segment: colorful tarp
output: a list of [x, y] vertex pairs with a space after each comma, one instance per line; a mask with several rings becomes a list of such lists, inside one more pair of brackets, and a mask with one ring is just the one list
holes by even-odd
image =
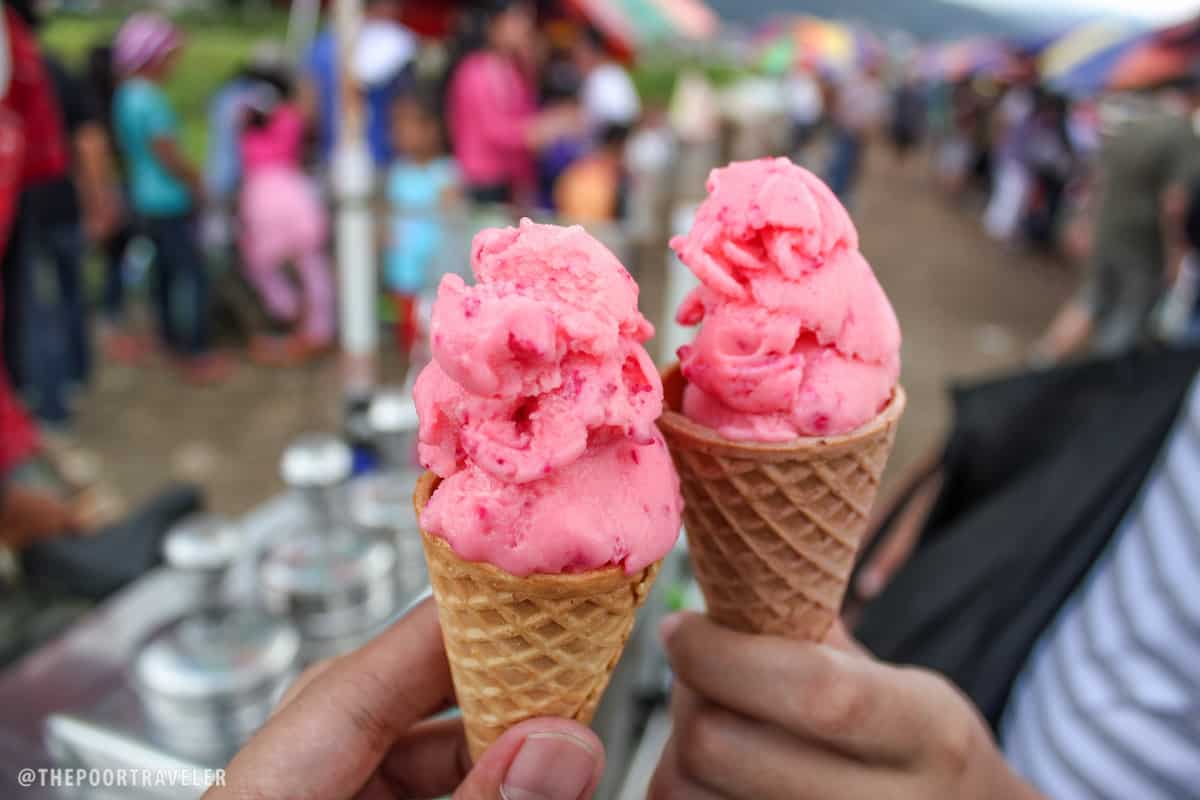
[[995, 76], [1005, 73], [1013, 63], [1012, 51], [1003, 40], [986, 37], [973, 37], [939, 44], [926, 49], [922, 54], [919, 63], [919, 70], [922, 76], [929, 80], [953, 82], [983, 74]]
[[1136, 90], [1154, 87], [1186, 75], [1200, 64], [1200, 20], [1155, 31], [1131, 33], [1111, 25], [1091, 24], [1072, 32], [1046, 50], [1040, 65], [1043, 79], [1048, 86], [1065, 94], [1081, 96], [1114, 90]]
[[757, 64], [767, 73], [780, 74], [796, 69], [839, 72], [880, 62], [884, 55], [884, 48], [878, 38], [868, 31], [840, 23], [812, 17], [801, 17], [772, 23], [759, 35], [756, 49], [758, 53]]
[[609, 39], [615, 49], [628, 56], [653, 43], [672, 38], [705, 40], [715, 34], [719, 20], [703, 0], [570, 0], [570, 4]]

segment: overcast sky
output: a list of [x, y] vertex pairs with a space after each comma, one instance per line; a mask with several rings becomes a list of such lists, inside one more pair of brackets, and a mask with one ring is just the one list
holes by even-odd
[[[1195, 0], [1055, 0], [1055, 6], [1059, 8], [1069, 8], [1073, 10], [1116, 13], [1157, 22], [1168, 22], [1182, 19], [1200, 10], [1200, 4]], [[1024, 11], [1045, 9], [1047, 0], [959, 0], [977, 5], [1017, 9]]]

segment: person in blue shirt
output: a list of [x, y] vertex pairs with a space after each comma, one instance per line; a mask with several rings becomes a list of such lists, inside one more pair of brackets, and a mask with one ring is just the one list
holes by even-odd
[[[398, 22], [400, 7], [398, 0], [366, 0], [364, 19], [350, 65], [352, 76], [362, 89], [365, 108], [368, 146], [375, 165], [386, 168], [394, 156], [390, 126], [391, 107], [396, 98], [410, 83], [408, 67], [416, 50], [416, 38]], [[318, 146], [322, 161], [327, 164], [332, 157], [337, 138], [339, 118], [339, 76], [336, 32], [329, 27], [316, 36], [303, 62], [302, 99], [316, 127]]]
[[447, 155], [435, 97], [428, 93], [410, 92], [400, 97], [395, 104], [392, 118], [396, 149], [404, 155], [389, 168], [385, 191], [391, 217], [385, 260], [385, 285], [395, 301], [398, 343], [405, 353], [412, 346], [416, 332], [415, 308], [418, 295], [435, 281], [437, 265], [444, 256], [446, 233], [441, 218], [447, 207], [457, 199], [459, 179], [455, 160]]
[[129, 17], [119, 30], [114, 45], [114, 64], [122, 79], [114, 98], [113, 125], [125, 164], [133, 209], [155, 246], [158, 275], [155, 297], [164, 343], [182, 367], [185, 377], [196, 383], [218, 382], [229, 374], [231, 363], [211, 351], [208, 332], [209, 290], [207, 270], [198, 239], [195, 216], [203, 204], [204, 190], [200, 173], [183, 153], [178, 141], [178, 119], [161, 85], [170, 73], [181, 46], [181, 36], [171, 23], [157, 15], [140, 13]]

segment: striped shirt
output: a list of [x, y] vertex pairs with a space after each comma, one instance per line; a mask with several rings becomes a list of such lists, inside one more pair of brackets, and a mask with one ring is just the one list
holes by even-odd
[[1016, 770], [1052, 799], [1175, 800], [1200, 799], [1200, 378], [1194, 383], [1161, 457], [1108, 549], [1041, 639], [1018, 680], [1000, 731], [1005, 753]]

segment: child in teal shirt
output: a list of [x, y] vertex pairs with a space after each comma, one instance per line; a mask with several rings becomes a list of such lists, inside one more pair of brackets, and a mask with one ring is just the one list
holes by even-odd
[[195, 220], [203, 197], [200, 174], [182, 153], [178, 143], [178, 120], [161, 86], [170, 72], [182, 42], [178, 32], [168, 21], [154, 14], [133, 14], [120, 28], [114, 43], [114, 65], [122, 80], [113, 101], [113, 128], [125, 161], [133, 210], [155, 246], [157, 275], [155, 298], [164, 344], [182, 364], [186, 377], [198, 384], [219, 381], [227, 375], [231, 364], [211, 351], [208, 332], [209, 284], [205, 261], [199, 243]]

